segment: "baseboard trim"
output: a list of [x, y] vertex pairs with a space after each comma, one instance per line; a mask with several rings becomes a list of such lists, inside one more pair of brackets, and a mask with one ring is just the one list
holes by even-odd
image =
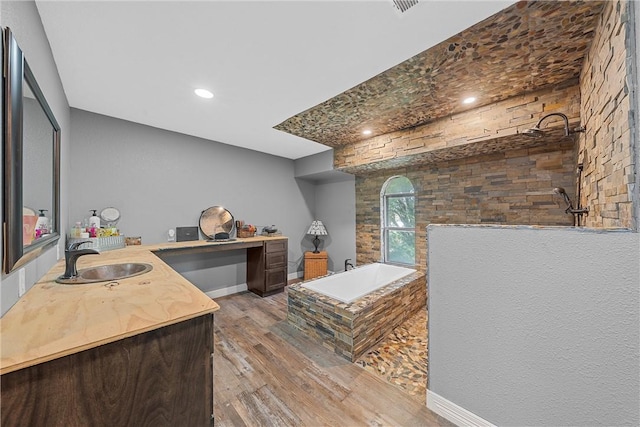
[[488, 427], [495, 427], [492, 423], [463, 408], [435, 393], [430, 390], [427, 390], [427, 407], [432, 411], [459, 426]]
[[301, 278], [304, 276], [303, 272], [295, 272], [293, 273], [289, 273], [287, 277], [288, 280], [292, 280], [296, 279]]
[[247, 283], [243, 283], [237, 285], [205, 292], [206, 295], [213, 299], [242, 292], [248, 290]]
[[[205, 292], [206, 295], [213, 299], [246, 291], [249, 289], [246, 283], [241, 284], [235, 285], [224, 288], [214, 290]], [[290, 280], [300, 278], [304, 275], [300, 272], [295, 272], [293, 273], [289, 273], [287, 278]]]

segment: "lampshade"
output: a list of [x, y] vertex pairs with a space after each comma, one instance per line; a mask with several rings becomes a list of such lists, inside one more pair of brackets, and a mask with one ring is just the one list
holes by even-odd
[[328, 234], [326, 229], [321, 220], [314, 220], [311, 225], [308, 231], [307, 232], [308, 235], [316, 235], [314, 236], [323, 235], [328, 235]]
[[313, 243], [315, 248], [313, 253], [319, 253], [318, 246], [320, 242], [319, 235], [329, 235], [325, 227], [322, 222], [318, 220], [314, 220], [311, 225], [308, 231], [307, 230], [307, 235], [314, 235]]

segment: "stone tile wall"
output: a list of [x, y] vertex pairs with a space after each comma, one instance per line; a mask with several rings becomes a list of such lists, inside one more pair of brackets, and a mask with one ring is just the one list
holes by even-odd
[[580, 80], [582, 94], [581, 103], [581, 115], [587, 132], [579, 140], [578, 161], [584, 164], [582, 184], [582, 204], [591, 210], [585, 220], [585, 225], [589, 227], [626, 227], [638, 230], [636, 210], [640, 201], [633, 199], [637, 168], [634, 149], [638, 149], [635, 133], [637, 114], [632, 106], [635, 102], [632, 93], [636, 89], [632, 79], [636, 52], [634, 35], [631, 10], [632, 4], [626, 1], [611, 1], [606, 3], [590, 49], [586, 57]]
[[553, 187], [564, 187], [571, 198], [575, 201], [576, 183], [575, 167], [576, 163], [574, 143], [570, 140], [560, 144], [505, 152], [407, 168], [380, 171], [356, 178], [356, 240], [357, 264], [362, 265], [380, 260], [380, 190], [387, 179], [395, 175], [404, 175], [410, 179], [416, 191], [416, 246], [417, 268], [424, 270], [426, 266], [426, 226], [431, 223], [446, 224], [466, 224], [555, 225], [572, 226], [572, 216], [564, 213], [565, 206], [561, 199], [552, 193]]
[[425, 308], [427, 299], [425, 276], [423, 272], [415, 272], [351, 303], [344, 303], [306, 288], [303, 286], [304, 282], [288, 285], [288, 322], [327, 348], [353, 362], [384, 338], [395, 328], [403, 323], [419, 310]]

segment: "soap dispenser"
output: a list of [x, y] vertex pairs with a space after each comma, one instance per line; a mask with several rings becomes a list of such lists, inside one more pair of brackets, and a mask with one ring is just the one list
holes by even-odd
[[39, 211], [40, 213], [37, 220], [35, 230], [36, 228], [36, 236], [39, 237], [46, 234], [49, 234], [49, 219], [46, 217], [44, 212], [45, 212], [49, 211], [45, 209], [40, 209]]
[[97, 216], [96, 213], [97, 210], [93, 209], [94, 210], [89, 210], [92, 212], [92, 216], [89, 219], [89, 225], [91, 228], [100, 229], [100, 217]]

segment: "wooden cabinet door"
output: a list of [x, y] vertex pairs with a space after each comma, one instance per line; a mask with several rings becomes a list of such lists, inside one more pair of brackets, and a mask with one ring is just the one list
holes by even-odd
[[267, 270], [265, 278], [266, 292], [271, 291], [282, 288], [286, 287], [287, 279], [287, 272], [286, 268]]
[[3, 375], [1, 379], [0, 399], [2, 403], [1, 426], [211, 426], [213, 422], [213, 374], [211, 356], [213, 349], [213, 315], [209, 314], [30, 367]]
[[282, 291], [287, 284], [288, 242], [285, 238], [271, 241], [265, 241], [264, 246], [260, 248], [252, 248], [247, 251], [247, 285], [249, 290], [263, 297]]

